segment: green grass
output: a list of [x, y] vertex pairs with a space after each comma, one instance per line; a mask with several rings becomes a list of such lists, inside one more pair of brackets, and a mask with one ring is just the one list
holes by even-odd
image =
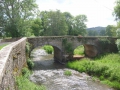
[[16, 82], [18, 90], [46, 90], [46, 87], [42, 85], [37, 85], [30, 81], [28, 78], [30, 76], [30, 72], [27, 68], [23, 68], [22, 71], [22, 75], [18, 77], [16, 77]]
[[117, 89], [120, 90], [120, 55], [118, 54], [114, 54], [114, 53], [112, 54], [108, 54], [103, 56], [99, 58], [94, 59], [96, 60], [84, 59], [80, 60], [82, 61], [78, 61], [68, 62], [67, 65], [68, 67], [76, 70], [80, 72], [84, 72], [88, 73], [88, 74], [99, 78], [101, 81], [102, 82], [106, 84], [111, 86], [112, 87]]
[[52, 54], [53, 52], [54, 51], [52, 46], [48, 45], [44, 45], [42, 48], [49, 54]]
[[7, 45], [8, 44], [2, 44], [4, 45], [0, 45], [0, 50]]
[[80, 46], [78, 46], [74, 51], [74, 55], [84, 55], [84, 46], [82, 45]]
[[65, 72], [64, 70], [64, 75], [69, 76], [73, 75], [72, 74], [71, 71], [67, 70]]

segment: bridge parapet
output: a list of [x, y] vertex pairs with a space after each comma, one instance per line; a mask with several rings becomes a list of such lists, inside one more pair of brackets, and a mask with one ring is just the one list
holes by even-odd
[[21, 70], [23, 66], [26, 62], [25, 46], [26, 44], [26, 38], [23, 38], [11, 44], [6, 46], [1, 50], [0, 51], [0, 90], [16, 90], [15, 85], [15, 76], [21, 73]]

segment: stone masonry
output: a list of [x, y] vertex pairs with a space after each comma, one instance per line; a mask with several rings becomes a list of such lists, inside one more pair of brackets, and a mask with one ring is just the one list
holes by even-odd
[[26, 38], [23, 38], [19, 40], [14, 42], [15, 43], [12, 43], [8, 45], [1, 50], [0, 51], [0, 90], [17, 90], [15, 83], [15, 76], [20, 74], [21, 72], [21, 70], [23, 66], [26, 62], [25, 48], [26, 42]]

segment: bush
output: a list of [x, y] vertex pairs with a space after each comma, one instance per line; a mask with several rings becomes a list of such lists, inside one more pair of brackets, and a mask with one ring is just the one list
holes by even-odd
[[29, 72], [28, 67], [27, 69], [26, 67], [22, 69], [22, 76], [23, 76], [27, 78], [30, 76], [30, 70]]
[[34, 66], [34, 64], [32, 60], [30, 59], [28, 59], [27, 62], [28, 68], [31, 70]]
[[48, 54], [52, 54], [53, 52], [53, 47], [49, 45], [45, 45], [43, 48]]

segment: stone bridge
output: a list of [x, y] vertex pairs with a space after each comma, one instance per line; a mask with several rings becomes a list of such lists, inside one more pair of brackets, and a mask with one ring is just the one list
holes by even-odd
[[[1, 50], [0, 51], [0, 90], [17, 90], [16, 84], [15, 81], [15, 77], [21, 74], [21, 70], [26, 64], [26, 54], [25, 50], [26, 42], [27, 41], [32, 45], [32, 49], [33, 49], [39, 46], [48, 45], [52, 45], [54, 49], [54, 59], [59, 61], [61, 62], [66, 60], [70, 57], [70, 60], [73, 54], [73, 51], [76, 47], [80, 45], [84, 45], [85, 51], [86, 56], [93, 57], [94, 57], [97, 55], [101, 54], [105, 52], [116, 52], [117, 50], [117, 46], [116, 48], [115, 42], [117, 38], [107, 37], [89, 37], [65, 36], [53, 36], [51, 37], [41, 37], [27, 38], [23, 38], [19, 40], [17, 39], [12, 39], [12, 41], [13, 43], [10, 44], [5, 47]], [[3, 40], [6, 41], [11, 41], [11, 40]], [[66, 55], [69, 56], [69, 57], [66, 57]], [[13, 41], [16, 40], [18, 41]]]
[[89, 37], [73, 36], [44, 36], [40, 37], [28, 38], [28, 42], [31, 44], [32, 48], [33, 49], [39, 46], [48, 45], [49, 45], [53, 46], [54, 50], [54, 58], [55, 62], [56, 60], [60, 62], [64, 62], [68, 60], [72, 60], [73, 59], [73, 55], [74, 49], [78, 46], [82, 45], [84, 46], [84, 50], [85, 56], [92, 57], [94, 57], [100, 54], [102, 54], [106, 52], [117, 52], [117, 47], [115, 43], [115, 42], [117, 38], [113, 37]]

